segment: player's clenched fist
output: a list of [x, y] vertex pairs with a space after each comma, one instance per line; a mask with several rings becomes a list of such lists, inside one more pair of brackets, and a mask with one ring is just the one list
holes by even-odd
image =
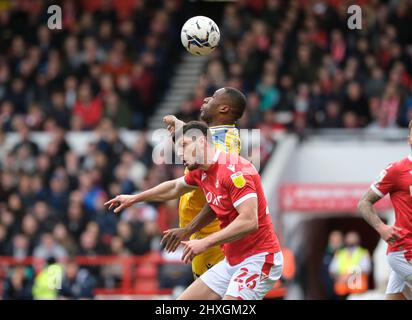
[[120, 211], [129, 207], [134, 203], [134, 196], [132, 195], [119, 195], [114, 198], [108, 201], [103, 205], [108, 206], [109, 211], [110, 210], [115, 207], [114, 212], [116, 213], [120, 212]]
[[204, 237], [204, 239], [185, 241], [180, 242], [184, 245], [184, 252], [183, 250], [182, 260], [184, 263], [188, 263], [192, 261], [195, 256], [205, 251], [209, 248], [209, 246], [207, 242]]
[[167, 130], [171, 133], [169, 134], [173, 134], [176, 128], [178, 128], [184, 125], [184, 122], [176, 118], [176, 117], [172, 115], [168, 115], [163, 118], [163, 122], [167, 125]]

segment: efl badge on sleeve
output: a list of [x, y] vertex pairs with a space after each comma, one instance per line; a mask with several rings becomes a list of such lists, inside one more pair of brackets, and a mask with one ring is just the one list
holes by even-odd
[[242, 188], [246, 185], [246, 181], [244, 177], [242, 171], [241, 173], [240, 171], [235, 173], [230, 176], [236, 188]]

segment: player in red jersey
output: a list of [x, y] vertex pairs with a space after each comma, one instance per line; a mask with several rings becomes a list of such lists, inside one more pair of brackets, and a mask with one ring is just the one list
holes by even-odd
[[[386, 299], [390, 300], [407, 299], [412, 299], [412, 194], [412, 154], [402, 159], [387, 166], [380, 174], [377, 180], [373, 183], [368, 191], [362, 198], [359, 203], [358, 207], [364, 218], [380, 235], [382, 239], [388, 243], [387, 256], [388, 262], [392, 270], [389, 279], [386, 292]], [[381, 220], [373, 206], [373, 204], [385, 196], [389, 193], [395, 212], [395, 222], [394, 226], [388, 226]], [[408, 143], [412, 148], [412, 120], [409, 124], [409, 130]]]
[[178, 154], [193, 170], [181, 178], [163, 183], [153, 188], [136, 195], [120, 195], [107, 202], [109, 209], [116, 207], [115, 213], [139, 201], [162, 201], [177, 198], [182, 194], [197, 187], [203, 189], [208, 205], [192, 221], [189, 227], [191, 231], [196, 232], [217, 217], [222, 229], [202, 239], [183, 241], [184, 249], [182, 260], [188, 263], [197, 255], [213, 246], [222, 245], [226, 258], [211, 268], [189, 286], [178, 299], [207, 299], [262, 299], [280, 277], [283, 269], [283, 258], [278, 240], [274, 230], [258, 172], [250, 162], [235, 154], [224, 153], [217, 150], [211, 140], [209, 131], [206, 125], [200, 122], [192, 121], [183, 126], [182, 130], [175, 135]]

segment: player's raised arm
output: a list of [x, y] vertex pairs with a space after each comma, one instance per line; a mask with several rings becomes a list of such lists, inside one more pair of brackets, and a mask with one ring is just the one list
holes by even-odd
[[377, 201], [381, 199], [381, 196], [371, 189], [369, 189], [360, 200], [358, 204], [358, 208], [362, 215], [365, 221], [375, 229], [380, 235], [383, 240], [390, 243], [396, 241], [399, 237], [398, 231], [402, 230], [395, 226], [389, 226], [384, 223], [379, 217], [374, 205]]
[[180, 120], [173, 115], [167, 115], [163, 118], [163, 122], [167, 125], [167, 130], [172, 134], [175, 132], [176, 128], [178, 129], [184, 126], [185, 124], [185, 122], [181, 121], [183, 120]]
[[191, 222], [186, 226], [186, 229], [188, 233], [192, 234], [199, 231], [206, 226], [216, 219], [216, 214], [208, 204], [206, 204], [202, 209], [197, 216], [195, 216]]
[[148, 201], [160, 202], [169, 200], [177, 198], [180, 196], [196, 187], [197, 186], [191, 186], [184, 182], [184, 177], [182, 177], [177, 179], [168, 181], [162, 183], [157, 186], [135, 195], [120, 195], [110, 200], [105, 203], [109, 210], [113, 208], [115, 213], [117, 213], [124, 209], [129, 207], [134, 204], [139, 202]]

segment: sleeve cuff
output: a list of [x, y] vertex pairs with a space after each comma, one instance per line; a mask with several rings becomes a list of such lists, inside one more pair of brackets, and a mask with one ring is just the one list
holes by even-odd
[[235, 208], [245, 201], [251, 198], [257, 198], [257, 194], [255, 193], [251, 193], [247, 194], [243, 196], [239, 199], [234, 202], [233, 205]]
[[376, 193], [379, 197], [383, 198], [384, 196], [384, 195], [373, 183], [370, 187], [372, 191]]
[[183, 177], [178, 178], [179, 183], [180, 183], [187, 187], [197, 187], [197, 185], [192, 185], [187, 183], [185, 179], [185, 176], [181, 176]]

